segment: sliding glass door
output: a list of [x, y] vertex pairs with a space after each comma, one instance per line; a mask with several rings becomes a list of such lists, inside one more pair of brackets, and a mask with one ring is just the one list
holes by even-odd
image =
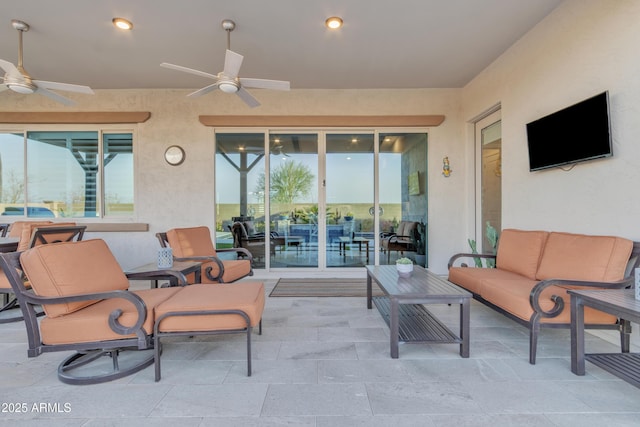
[[[216, 247], [242, 247], [252, 252], [255, 269], [284, 270], [326, 270], [361, 267], [365, 265], [394, 263], [399, 256], [408, 256], [421, 265], [426, 265], [427, 178], [427, 133], [393, 133], [330, 131], [266, 131], [253, 133], [216, 133]], [[421, 233], [406, 236], [406, 247], [381, 253], [381, 239], [399, 231], [403, 222], [412, 222]]]
[[325, 198], [326, 202], [325, 229], [325, 250], [327, 267], [359, 267], [373, 263], [374, 245], [375, 247], [373, 214], [374, 196], [374, 135], [359, 133], [326, 134], [326, 175]]
[[318, 135], [314, 133], [276, 133], [269, 135], [270, 168], [268, 188], [273, 249], [270, 256], [270, 264], [272, 268], [319, 268], [319, 223], [321, 219], [318, 192], [319, 183], [318, 162]]

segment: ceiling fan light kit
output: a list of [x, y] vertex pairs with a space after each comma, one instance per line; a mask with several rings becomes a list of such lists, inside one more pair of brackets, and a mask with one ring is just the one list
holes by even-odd
[[74, 105], [73, 101], [54, 92], [50, 89], [76, 92], [88, 94], [94, 94], [93, 90], [87, 86], [75, 85], [71, 84], [38, 80], [32, 78], [25, 69], [23, 65], [23, 33], [29, 30], [30, 26], [24, 22], [19, 20], [13, 19], [11, 23], [14, 29], [18, 30], [19, 40], [19, 44], [18, 61], [17, 65], [5, 60], [0, 59], [0, 67], [5, 73], [0, 84], [0, 90], [9, 89], [14, 92], [27, 95], [35, 93], [39, 93], [65, 105]]
[[290, 83], [287, 81], [271, 80], [252, 78], [241, 78], [238, 76], [244, 57], [230, 49], [230, 34], [236, 27], [235, 22], [228, 19], [222, 20], [222, 27], [227, 33], [227, 46], [223, 70], [217, 74], [213, 74], [181, 66], [168, 63], [163, 63], [159, 66], [167, 68], [196, 75], [214, 80], [213, 83], [187, 95], [189, 97], [198, 97], [217, 89], [225, 93], [235, 94], [251, 108], [261, 105], [245, 88], [255, 88], [290, 91]]

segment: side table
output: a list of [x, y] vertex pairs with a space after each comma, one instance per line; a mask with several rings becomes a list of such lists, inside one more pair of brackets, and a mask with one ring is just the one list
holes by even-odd
[[185, 276], [193, 273], [195, 276], [195, 283], [201, 283], [201, 262], [183, 261], [178, 262], [174, 261], [173, 266], [167, 269], [158, 269], [157, 263], [149, 263], [124, 272], [129, 280], [150, 280], [152, 283], [152, 288], [158, 288], [158, 280], [169, 280], [171, 286], [179, 286], [180, 274]]
[[622, 353], [585, 354], [584, 325], [584, 307], [590, 307], [608, 313], [623, 319], [621, 327], [625, 333], [630, 333], [630, 321], [640, 323], [640, 301], [635, 299], [633, 289], [621, 289], [617, 290], [567, 290], [571, 297], [571, 370], [575, 375], [585, 375], [585, 359], [603, 369], [640, 388], [640, 353], [629, 353], [629, 334], [622, 339]]

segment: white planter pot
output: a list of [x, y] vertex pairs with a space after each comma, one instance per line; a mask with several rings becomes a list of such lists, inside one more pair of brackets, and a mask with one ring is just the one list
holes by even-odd
[[397, 271], [399, 276], [404, 278], [409, 277], [412, 275], [413, 269], [413, 264], [396, 264]]

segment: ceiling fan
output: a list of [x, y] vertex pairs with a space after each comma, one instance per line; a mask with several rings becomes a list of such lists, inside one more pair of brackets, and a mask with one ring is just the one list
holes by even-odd
[[196, 91], [188, 95], [188, 97], [198, 97], [217, 89], [227, 93], [235, 93], [251, 108], [261, 105], [245, 88], [246, 87], [289, 91], [291, 84], [287, 81], [271, 80], [252, 78], [242, 78], [238, 77], [239, 72], [244, 56], [230, 50], [230, 34], [235, 28], [235, 23], [231, 20], [222, 20], [222, 27], [227, 33], [227, 48], [223, 70], [216, 75], [168, 63], [162, 63], [161, 67], [177, 70], [213, 79], [214, 83]]
[[88, 94], [94, 94], [93, 90], [89, 87], [85, 86], [63, 83], [38, 80], [32, 78], [23, 67], [23, 33], [29, 30], [29, 25], [19, 20], [11, 20], [12, 26], [18, 31], [19, 37], [19, 49], [18, 62], [17, 66], [8, 61], [0, 59], [0, 68], [5, 71], [2, 83], [0, 86], [0, 92], [9, 89], [17, 93], [26, 94], [38, 93], [65, 105], [73, 105], [75, 102], [52, 91], [50, 89], [77, 92]]

